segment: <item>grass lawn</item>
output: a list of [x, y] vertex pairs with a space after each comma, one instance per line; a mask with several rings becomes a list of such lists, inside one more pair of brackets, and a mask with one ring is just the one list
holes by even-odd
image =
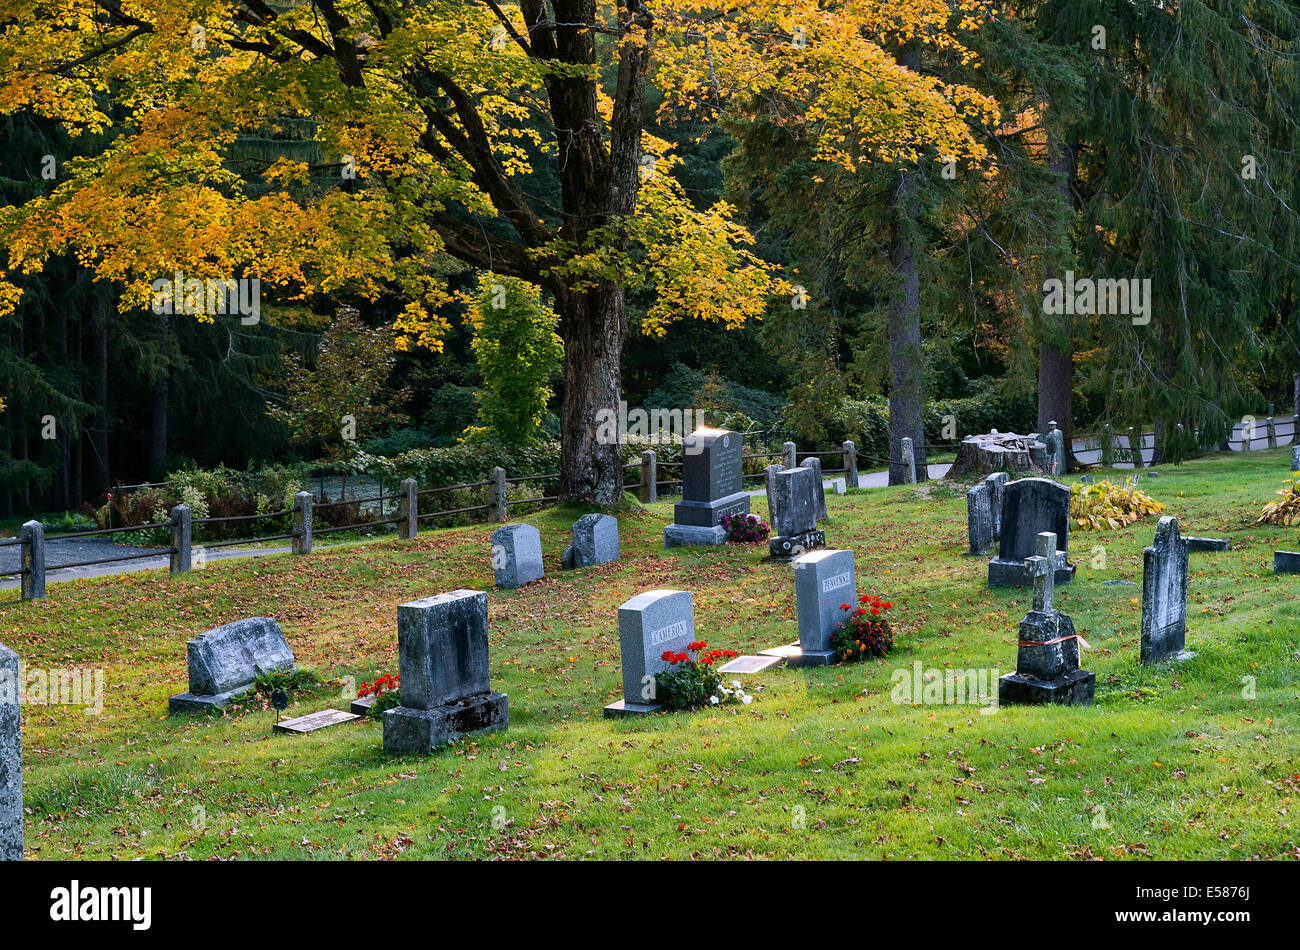
[[[382, 540], [295, 556], [213, 563], [177, 580], [157, 571], [50, 585], [48, 600], [0, 609], [0, 639], [34, 668], [90, 667], [105, 671], [104, 711], [98, 717], [66, 705], [23, 707], [28, 858], [659, 858], [724, 857], [911, 858], [1300, 858], [1300, 716], [1299, 576], [1273, 576], [1272, 551], [1297, 548], [1295, 528], [1251, 528], [1250, 522], [1289, 474], [1287, 450], [1168, 466], [1144, 486], [1190, 534], [1231, 538], [1231, 552], [1191, 554], [1188, 645], [1198, 656], [1175, 668], [1138, 666], [1142, 550], [1153, 538], [1155, 519], [1116, 532], [1072, 532], [1070, 548], [1079, 576], [1056, 597], [1091, 646], [1083, 665], [1097, 674], [1097, 706], [1079, 709], [895, 704], [890, 695], [895, 669], [1014, 669], [1017, 624], [1028, 608], [1029, 590], [987, 590], [985, 558], [966, 558], [965, 493], [939, 483], [831, 495], [827, 545], [855, 550], [859, 590], [892, 599], [898, 646], [882, 661], [808, 671], [776, 668], [747, 679], [758, 691], [754, 704], [630, 721], [602, 719], [601, 709], [621, 691], [616, 606], [640, 591], [668, 586], [694, 592], [697, 632], [713, 646], [748, 653], [797, 639], [792, 569], [755, 548], [662, 550], [670, 503], [621, 514], [621, 562], [569, 573], [558, 568], [574, 509], [528, 516], [542, 531], [549, 577], [518, 591], [493, 591], [487, 525], [423, 533], [416, 543]], [[225, 717], [167, 718], [167, 697], [186, 688], [185, 640], [208, 628], [251, 614], [277, 617], [299, 660], [330, 680], [396, 671], [396, 605], [457, 587], [490, 590], [492, 686], [510, 695], [510, 729], [427, 756], [390, 757], [381, 752], [380, 725], [366, 721], [302, 737], [270, 735], [271, 710], [256, 706]], [[296, 697], [289, 716], [344, 705], [336, 685]]]

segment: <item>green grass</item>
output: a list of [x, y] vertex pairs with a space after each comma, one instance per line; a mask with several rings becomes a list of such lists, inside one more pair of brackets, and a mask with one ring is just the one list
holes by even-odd
[[[899, 645], [880, 662], [810, 671], [774, 669], [750, 678], [755, 704], [633, 720], [603, 720], [600, 710], [620, 694], [616, 606], [639, 591], [671, 586], [694, 591], [698, 631], [711, 645], [748, 653], [797, 639], [791, 567], [767, 562], [759, 548], [662, 550], [669, 503], [621, 513], [622, 561], [571, 573], [557, 567], [575, 509], [557, 509], [527, 518], [542, 529], [549, 577], [518, 591], [492, 590], [487, 525], [424, 533], [415, 543], [384, 540], [294, 556], [217, 563], [175, 580], [157, 571], [51, 585], [48, 600], [0, 610], [0, 640], [17, 650], [30, 668], [91, 667], [106, 671], [105, 708], [101, 717], [63, 706], [26, 706], [23, 713], [28, 846], [34, 858], [702, 857], [933, 858], [1300, 857], [1294, 814], [1300, 802], [1298, 577], [1271, 574], [1272, 550], [1296, 547], [1296, 529], [1249, 526], [1289, 472], [1281, 451], [1170, 467], [1144, 486], [1190, 534], [1230, 537], [1233, 551], [1191, 555], [1188, 641], [1197, 658], [1173, 668], [1138, 666], [1140, 586], [1102, 585], [1107, 578], [1141, 582], [1141, 551], [1153, 537], [1154, 519], [1116, 532], [1072, 532], [1070, 547], [1079, 575], [1056, 599], [1091, 645], [1084, 664], [1098, 676], [1098, 703], [1090, 709], [1006, 707], [986, 716], [973, 706], [898, 705], [889, 698], [894, 669], [1014, 669], [1016, 626], [1028, 607], [1028, 590], [987, 590], [985, 559], [965, 557], [964, 494], [938, 483], [829, 496], [828, 545], [855, 550], [859, 587], [892, 599]], [[427, 756], [389, 757], [382, 752], [378, 724], [366, 722], [299, 737], [270, 735], [273, 711], [257, 706], [224, 718], [167, 718], [167, 696], [185, 689], [185, 641], [204, 629], [247, 615], [277, 617], [300, 661], [328, 679], [396, 671], [395, 606], [407, 600], [456, 588], [489, 589], [493, 686], [510, 697], [510, 729]], [[289, 716], [343, 704], [329, 685], [297, 697]]]

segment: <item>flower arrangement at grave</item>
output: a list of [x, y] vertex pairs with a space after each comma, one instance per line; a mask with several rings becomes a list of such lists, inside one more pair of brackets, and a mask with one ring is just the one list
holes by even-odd
[[721, 520], [721, 525], [726, 532], [728, 543], [749, 544], [766, 542], [770, 533], [770, 525], [751, 513], [725, 514]]
[[856, 608], [847, 603], [840, 606], [848, 614], [838, 623], [831, 637], [831, 648], [838, 653], [843, 661], [849, 662], [884, 656], [894, 644], [894, 634], [889, 620], [884, 613], [892, 608], [892, 604], [874, 595], [864, 595], [859, 598], [859, 604]]
[[753, 700], [741, 687], [739, 681], [733, 680], [730, 686], [725, 686], [719, 673], [714, 666], [715, 661], [735, 658], [738, 653], [728, 650], [709, 650], [706, 641], [700, 640], [688, 644], [684, 651], [664, 651], [660, 658], [670, 664], [670, 669], [655, 674], [655, 701], [672, 710], [692, 709], [708, 705], [719, 705], [735, 703], [748, 704]]
[[368, 713], [371, 719], [381, 719], [386, 710], [400, 706], [400, 674], [388, 674], [378, 677], [373, 683], [363, 683], [357, 690], [358, 699], [374, 696], [374, 701]]
[[1293, 478], [1286, 480], [1283, 487], [1275, 492], [1282, 498], [1278, 501], [1265, 504], [1261, 515], [1253, 524], [1291, 525], [1300, 523], [1300, 480]]
[[1127, 479], [1121, 486], [1105, 480], [1091, 485], [1076, 484], [1071, 487], [1070, 518], [1074, 526], [1082, 530], [1097, 529], [1118, 529], [1164, 510], [1164, 506], [1136, 487], [1132, 479]]

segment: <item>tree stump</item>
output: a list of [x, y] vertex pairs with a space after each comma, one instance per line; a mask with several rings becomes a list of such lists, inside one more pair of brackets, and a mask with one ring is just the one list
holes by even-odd
[[954, 480], [970, 474], [980, 477], [999, 471], [1031, 473], [1037, 475], [1049, 475], [1046, 444], [1037, 438], [1009, 433], [995, 433], [967, 436], [959, 447], [954, 462], [946, 477]]

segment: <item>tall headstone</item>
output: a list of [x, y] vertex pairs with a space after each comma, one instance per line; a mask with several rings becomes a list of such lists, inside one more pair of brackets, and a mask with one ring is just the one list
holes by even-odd
[[1032, 607], [1020, 624], [1016, 672], [999, 677], [998, 690], [999, 704], [1030, 704], [1051, 703], [1071, 705], [1091, 705], [1095, 695], [1095, 674], [1079, 669], [1079, 641], [1071, 618], [1054, 607], [1054, 589], [1060, 553], [1057, 549], [1057, 538], [1050, 532], [1041, 532], [1036, 539], [1036, 554], [1027, 559], [1027, 566], [1033, 580], [1034, 590]]
[[[1293, 447], [1291, 457], [1291, 467], [1293, 472], [1300, 472], [1300, 445]], [[1300, 431], [1297, 431], [1297, 438], [1300, 438]]]
[[609, 718], [654, 712], [662, 707], [655, 700], [654, 675], [671, 667], [662, 657], [664, 651], [683, 652], [695, 639], [692, 596], [690, 592], [667, 589], [659, 589], [638, 594], [621, 605], [618, 610], [623, 694], [621, 699], [605, 707], [604, 715]]
[[0, 643], [0, 861], [19, 861], [23, 859], [24, 847], [24, 820], [22, 786], [22, 758], [20, 700], [20, 669], [18, 655]]
[[189, 691], [169, 698], [170, 714], [201, 712], [225, 706], [231, 698], [254, 688], [258, 674], [277, 672], [292, 672], [295, 668], [294, 656], [277, 622], [273, 618], [256, 617], [241, 619], [204, 632], [187, 643]]
[[508, 696], [490, 689], [489, 668], [487, 595], [480, 591], [458, 590], [399, 605], [398, 610], [398, 641], [401, 705], [383, 714], [383, 748], [390, 753], [425, 753], [469, 734], [504, 729], [508, 726]]
[[535, 526], [527, 524], [507, 524], [495, 530], [491, 536], [491, 552], [495, 583], [502, 588], [516, 588], [544, 577], [543, 555], [539, 531]]
[[990, 549], [994, 540], [994, 521], [992, 503], [993, 491], [985, 481], [968, 489], [967, 496], [968, 534], [969, 554], [976, 555], [986, 554]]
[[769, 555], [774, 558], [786, 559], [825, 546], [825, 533], [816, 527], [816, 474], [811, 468], [797, 467], [771, 473], [768, 491], [768, 502], [772, 535], [769, 541]]
[[619, 560], [618, 520], [612, 516], [596, 513], [589, 513], [576, 520], [572, 527], [572, 542], [562, 553], [562, 565], [566, 568], [580, 568]]
[[1060, 540], [1061, 548], [1055, 561], [1056, 567], [1055, 584], [1066, 584], [1074, 578], [1075, 568], [1068, 560], [1068, 545], [1070, 490], [1067, 486], [1047, 478], [1027, 478], [1008, 483], [1004, 489], [999, 527], [999, 554], [989, 562], [988, 586], [1016, 586], [1032, 584], [1032, 575], [1028, 572], [1027, 559], [1034, 555], [1037, 535], [1049, 531]]
[[700, 427], [683, 441], [683, 500], [674, 505], [674, 523], [664, 529], [664, 547], [725, 544], [727, 534], [720, 524], [724, 516], [750, 512], [750, 500], [742, 485], [743, 437], [735, 431]]
[[1049, 430], [1045, 438], [1048, 455], [1048, 471], [1054, 477], [1064, 476], [1066, 469], [1066, 464], [1063, 434], [1059, 429], [1055, 421], [1050, 421]]
[[845, 602], [856, 608], [856, 584], [853, 552], [849, 550], [818, 550], [793, 559], [799, 632], [799, 654], [786, 657], [789, 666], [829, 665], [839, 659], [831, 647], [831, 641], [836, 625], [848, 615], [841, 607]]
[[1180, 536], [1177, 518], [1165, 516], [1159, 520], [1153, 545], [1144, 549], [1144, 565], [1142, 599], [1140, 659], [1143, 664], [1155, 664], [1172, 657], [1183, 659], [1190, 655], [1185, 650], [1186, 620], [1186, 602], [1188, 583], [1188, 541]]
[[1007, 472], [994, 472], [985, 477], [985, 483], [990, 487], [993, 518], [993, 540], [999, 540], [1001, 531], [1001, 515], [1002, 505], [1005, 488], [1010, 479]]
[[810, 468], [814, 471], [816, 487], [815, 493], [816, 511], [816, 520], [819, 522], [827, 520], [828, 514], [826, 503], [824, 483], [822, 472], [822, 464], [819, 456], [808, 456], [801, 462], [802, 467]]

